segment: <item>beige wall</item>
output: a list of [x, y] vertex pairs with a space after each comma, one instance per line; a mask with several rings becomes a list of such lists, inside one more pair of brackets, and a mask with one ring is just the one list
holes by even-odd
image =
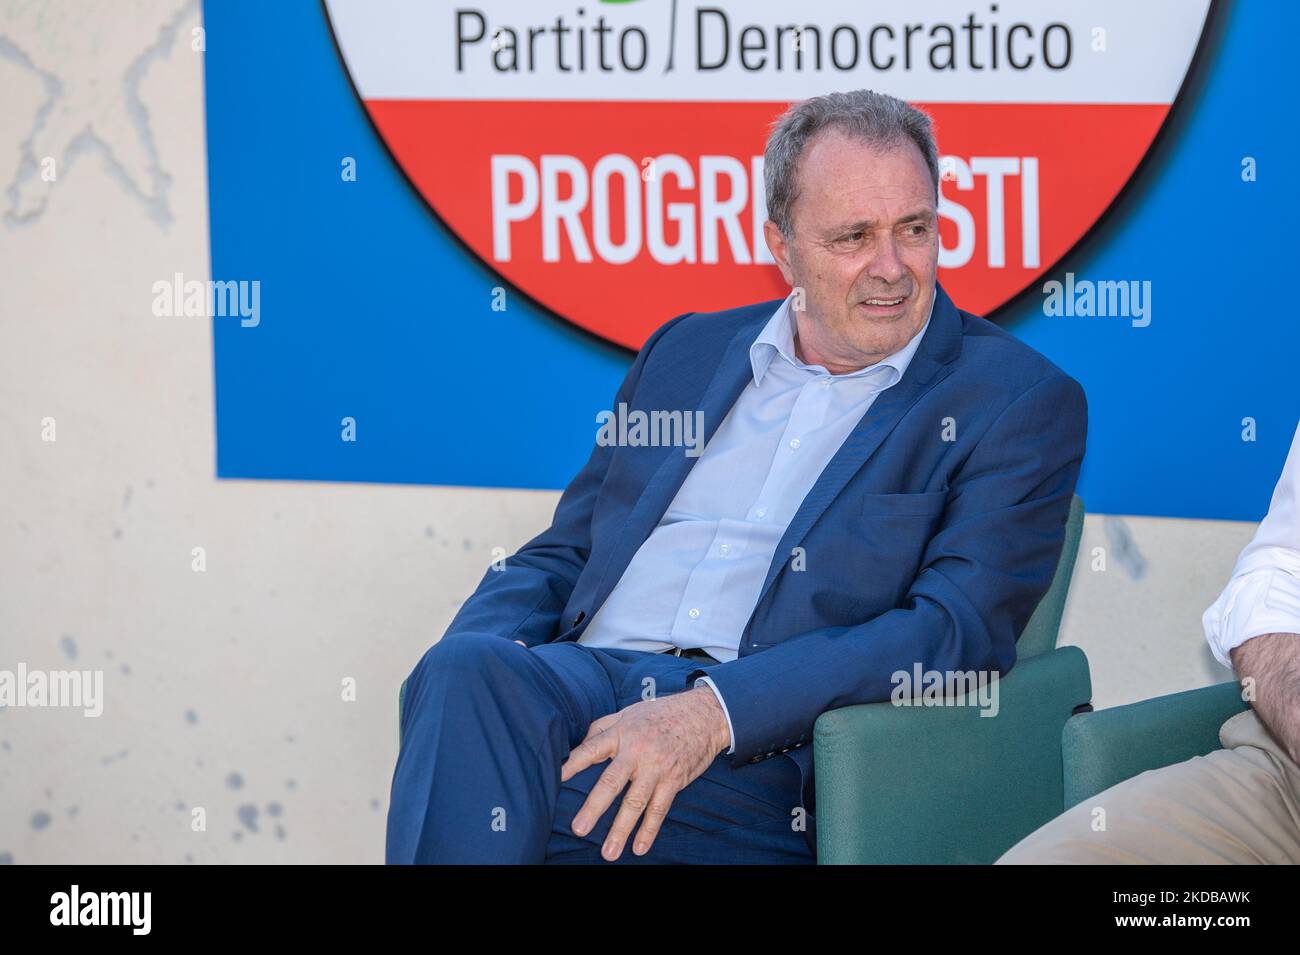
[[[34, 5], [0, 2], [0, 174], [5, 212], [0, 232], [0, 481], [0, 668], [103, 668], [107, 703], [98, 720], [68, 709], [0, 709], [0, 859], [18, 862], [380, 862], [396, 735], [396, 688], [478, 580], [495, 545], [513, 549], [546, 525], [558, 493], [214, 479], [212, 341], [208, 319], [153, 317], [151, 285], [175, 273], [207, 278], [208, 263], [201, 53], [190, 51], [191, 30], [200, 25], [197, 3], [157, 3]], [[1198, 618], [1220, 589], [1252, 525], [1092, 516], [1088, 522], [1062, 639], [1089, 652], [1099, 707], [1226, 679], [1204, 645]], [[46, 155], [55, 158], [56, 182], [28, 174]], [[207, 810], [205, 833], [189, 826], [194, 806]], [[341, 701], [341, 682], [356, 679], [357, 701]], [[1096, 546], [1107, 548], [1107, 570], [1090, 568]], [[206, 572], [191, 569], [193, 548], [205, 548]], [[40, 438], [46, 417], [55, 419], [56, 441]]]

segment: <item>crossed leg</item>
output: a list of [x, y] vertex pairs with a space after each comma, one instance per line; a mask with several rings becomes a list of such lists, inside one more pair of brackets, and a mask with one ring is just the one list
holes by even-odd
[[[466, 633], [442, 640], [429, 649], [410, 675], [402, 718], [402, 744], [394, 774], [388, 819], [386, 858], [389, 863], [478, 863], [603, 862], [599, 851], [622, 802], [619, 796], [585, 838], [573, 835], [570, 824], [608, 761], [592, 766], [562, 784], [559, 769], [595, 719], [639, 700], [647, 677], [656, 681], [659, 693], [681, 692], [694, 661], [654, 653], [586, 647], [575, 643], [544, 644], [529, 650], [497, 635]], [[650, 852], [642, 858], [625, 846], [620, 862], [813, 862], [812, 851], [798, 820], [800, 770], [790, 759], [775, 759], [735, 768], [720, 756], [709, 769], [678, 794]]]

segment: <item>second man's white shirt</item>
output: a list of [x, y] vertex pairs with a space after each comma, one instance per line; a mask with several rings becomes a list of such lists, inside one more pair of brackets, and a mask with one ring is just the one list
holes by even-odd
[[1271, 633], [1300, 634], [1300, 430], [1298, 426], [1281, 476], [1275, 488], [1268, 512], [1252, 540], [1240, 554], [1229, 582], [1215, 603], [1204, 612], [1203, 621], [1206, 637], [1215, 656], [1225, 666], [1231, 668], [1230, 651], [1253, 637]]

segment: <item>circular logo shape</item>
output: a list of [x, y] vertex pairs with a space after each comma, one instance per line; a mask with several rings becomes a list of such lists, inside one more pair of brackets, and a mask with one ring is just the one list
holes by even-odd
[[836, 89], [869, 88], [911, 101], [932, 115], [941, 153], [939, 277], [957, 304], [987, 315], [1038, 280], [1087, 233], [1130, 180], [1170, 112], [1207, 22], [1211, 0], [1098, 0], [1086, 5], [1061, 2], [1002, 2], [976, 14], [964, 0], [874, 3], [828, 0], [791, 5], [783, 0], [613, 0], [569, 4], [547, 0], [490, 0], [463, 7], [410, 0], [324, 0], [340, 54], [373, 124], [410, 181], [441, 221], [492, 269], [539, 304], [605, 339], [636, 350], [662, 322], [686, 310], [709, 311], [784, 296], [788, 290], [764, 242], [763, 146], [771, 122], [793, 102]]

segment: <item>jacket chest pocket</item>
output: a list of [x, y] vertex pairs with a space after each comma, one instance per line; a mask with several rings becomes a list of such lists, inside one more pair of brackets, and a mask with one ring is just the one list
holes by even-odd
[[948, 491], [942, 490], [931, 492], [909, 493], [871, 494], [859, 495], [858, 514], [867, 519], [877, 518], [883, 520], [910, 518], [935, 518], [940, 514], [946, 502]]
[[761, 647], [773, 644], [808, 629], [810, 616], [820, 625], [857, 625], [900, 605], [918, 572], [922, 558], [944, 510], [948, 491], [858, 495], [856, 502], [845, 501], [838, 518], [818, 523], [804, 545], [803, 564], [780, 575], [778, 592], [784, 606], [791, 609], [778, 619], [762, 620], [754, 632]]
[[859, 586], [864, 586], [870, 595], [870, 601], [879, 612], [899, 605], [919, 571], [924, 554], [943, 513], [947, 497], [947, 491], [936, 492], [862, 495], [857, 511], [851, 561]]

